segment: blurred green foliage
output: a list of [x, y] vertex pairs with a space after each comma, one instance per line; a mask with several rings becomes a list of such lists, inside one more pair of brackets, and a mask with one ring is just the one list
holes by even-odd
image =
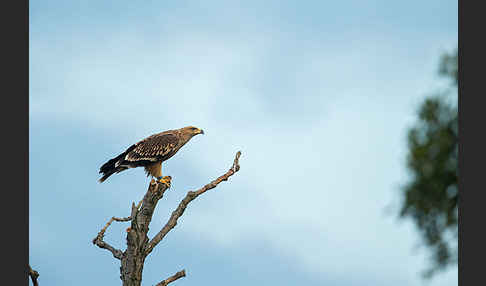
[[400, 213], [401, 218], [409, 217], [413, 220], [420, 232], [426, 244], [432, 253], [432, 266], [424, 272], [424, 277], [430, 277], [438, 271], [457, 263], [458, 199], [458, 117], [457, 104], [450, 104], [446, 95], [453, 93], [455, 102], [457, 99], [458, 69], [458, 60], [457, 51], [442, 56], [439, 68], [440, 75], [451, 80], [453, 91], [443, 92], [425, 99], [419, 109], [418, 115], [419, 119], [417, 124], [408, 131], [408, 149], [407, 166], [411, 174], [411, 179], [403, 188], [404, 197]]

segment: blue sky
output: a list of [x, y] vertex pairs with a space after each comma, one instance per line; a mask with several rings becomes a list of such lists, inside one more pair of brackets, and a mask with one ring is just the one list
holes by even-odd
[[[338, 1], [292, 1], [30, 1], [30, 129], [30, 208], [30, 264], [39, 272], [42, 285], [119, 285], [119, 263], [111, 254], [92, 245], [91, 240], [111, 216], [128, 216], [131, 202], [141, 200], [149, 181], [138, 168], [114, 176], [102, 184], [97, 183], [99, 166], [131, 144], [156, 132], [193, 125], [204, 128], [206, 135], [196, 137], [163, 166], [163, 173], [173, 177], [173, 187], [157, 208], [149, 236], [160, 229], [185, 193], [201, 186], [229, 169], [236, 151], [242, 150], [241, 172], [191, 204], [178, 225], [146, 260], [142, 285], [152, 285], [184, 268], [188, 275], [173, 285], [398, 285], [457, 285], [457, 268], [453, 268], [429, 281], [422, 281], [419, 274], [428, 264], [428, 253], [411, 221], [398, 221], [392, 213], [399, 207], [399, 188], [407, 179], [405, 164], [407, 128], [415, 122], [415, 111], [423, 98], [448, 84], [436, 75], [439, 56], [457, 46], [457, 2], [451, 1]], [[107, 231], [106, 240], [119, 248], [124, 248], [126, 224], [115, 224]]]

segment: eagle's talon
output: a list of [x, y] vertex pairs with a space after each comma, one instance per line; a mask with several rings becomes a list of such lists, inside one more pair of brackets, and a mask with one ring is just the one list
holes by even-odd
[[157, 181], [159, 183], [164, 183], [162, 184], [166, 185], [169, 189], [171, 185], [171, 177], [169, 176], [165, 176], [159, 179], [159, 177]]

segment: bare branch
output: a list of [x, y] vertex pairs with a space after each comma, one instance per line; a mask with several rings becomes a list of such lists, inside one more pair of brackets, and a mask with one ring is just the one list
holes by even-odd
[[39, 276], [39, 273], [31, 268], [30, 264], [29, 266], [29, 275], [31, 278], [33, 285], [33, 286], [37, 286], [39, 285], [37, 280]]
[[185, 271], [186, 270], [183, 270], [178, 272], [172, 276], [162, 281], [155, 286], [166, 286], [170, 283], [173, 282], [178, 279], [186, 276]]
[[241, 152], [239, 150], [236, 154], [232, 167], [223, 175], [219, 177], [203, 187], [196, 191], [189, 191], [186, 195], [184, 199], [180, 202], [176, 210], [172, 214], [168, 221], [165, 225], [153, 238], [146, 246], [145, 254], [148, 255], [153, 249], [167, 234], [171, 230], [177, 225], [177, 221], [183, 214], [186, 208], [189, 203], [200, 195], [211, 189], [215, 188], [217, 185], [223, 181], [227, 181], [230, 176], [239, 171], [240, 168], [239, 163], [239, 157], [241, 156]]
[[[120, 250], [115, 248], [109, 244], [102, 240], [107, 229], [111, 224], [113, 221], [122, 222], [126, 222], [131, 220], [133, 216], [128, 216], [130, 217], [124, 217], [120, 218], [116, 217], [112, 217], [100, 231], [97, 235], [92, 241], [92, 243], [103, 249], [106, 249], [111, 252], [115, 258], [120, 259], [122, 258], [123, 252]], [[141, 206], [142, 202], [141, 200], [136, 207], [133, 202], [132, 205], [132, 215], [134, 214], [134, 208], [138, 209]]]
[[123, 252], [120, 250], [115, 248], [109, 244], [102, 240], [102, 237], [98, 236], [93, 239], [93, 244], [94, 244], [103, 249], [105, 249], [111, 252], [115, 258], [120, 259], [122, 258]]
[[[93, 239], [92, 243], [103, 249], [107, 249], [108, 250], [112, 253], [115, 258], [120, 259], [122, 258], [123, 252], [120, 250], [113, 247], [104, 241], [103, 240], [104, 235], [107, 229], [111, 224], [114, 221], [123, 222], [130, 221], [132, 217], [128, 217], [122, 218], [112, 217], [107, 223], [100, 231], [97, 236]], [[140, 201], [139, 206], [141, 203]]]

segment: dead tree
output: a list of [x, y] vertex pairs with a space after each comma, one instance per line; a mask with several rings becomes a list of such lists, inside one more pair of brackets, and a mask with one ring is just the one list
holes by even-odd
[[[158, 233], [151, 240], [147, 235], [154, 210], [158, 202], [163, 196], [168, 187], [164, 184], [152, 180], [149, 185], [148, 189], [142, 200], [136, 205], [132, 202], [131, 212], [130, 216], [122, 218], [112, 217], [93, 240], [93, 244], [112, 253], [115, 258], [121, 260], [120, 277], [124, 286], [141, 286], [142, 274], [145, 259], [152, 251], [177, 224], [178, 219], [182, 216], [189, 203], [205, 192], [216, 187], [220, 183], [239, 171], [239, 158], [242, 152], [237, 152], [232, 167], [224, 174], [196, 191], [189, 191], [172, 213], [168, 221]], [[127, 247], [125, 252], [115, 248], [103, 240], [105, 232], [113, 221], [122, 222], [130, 222], [130, 226], [127, 230]], [[172, 276], [158, 283], [157, 286], [165, 286], [174, 281], [186, 275], [185, 270], [181, 270]]]

